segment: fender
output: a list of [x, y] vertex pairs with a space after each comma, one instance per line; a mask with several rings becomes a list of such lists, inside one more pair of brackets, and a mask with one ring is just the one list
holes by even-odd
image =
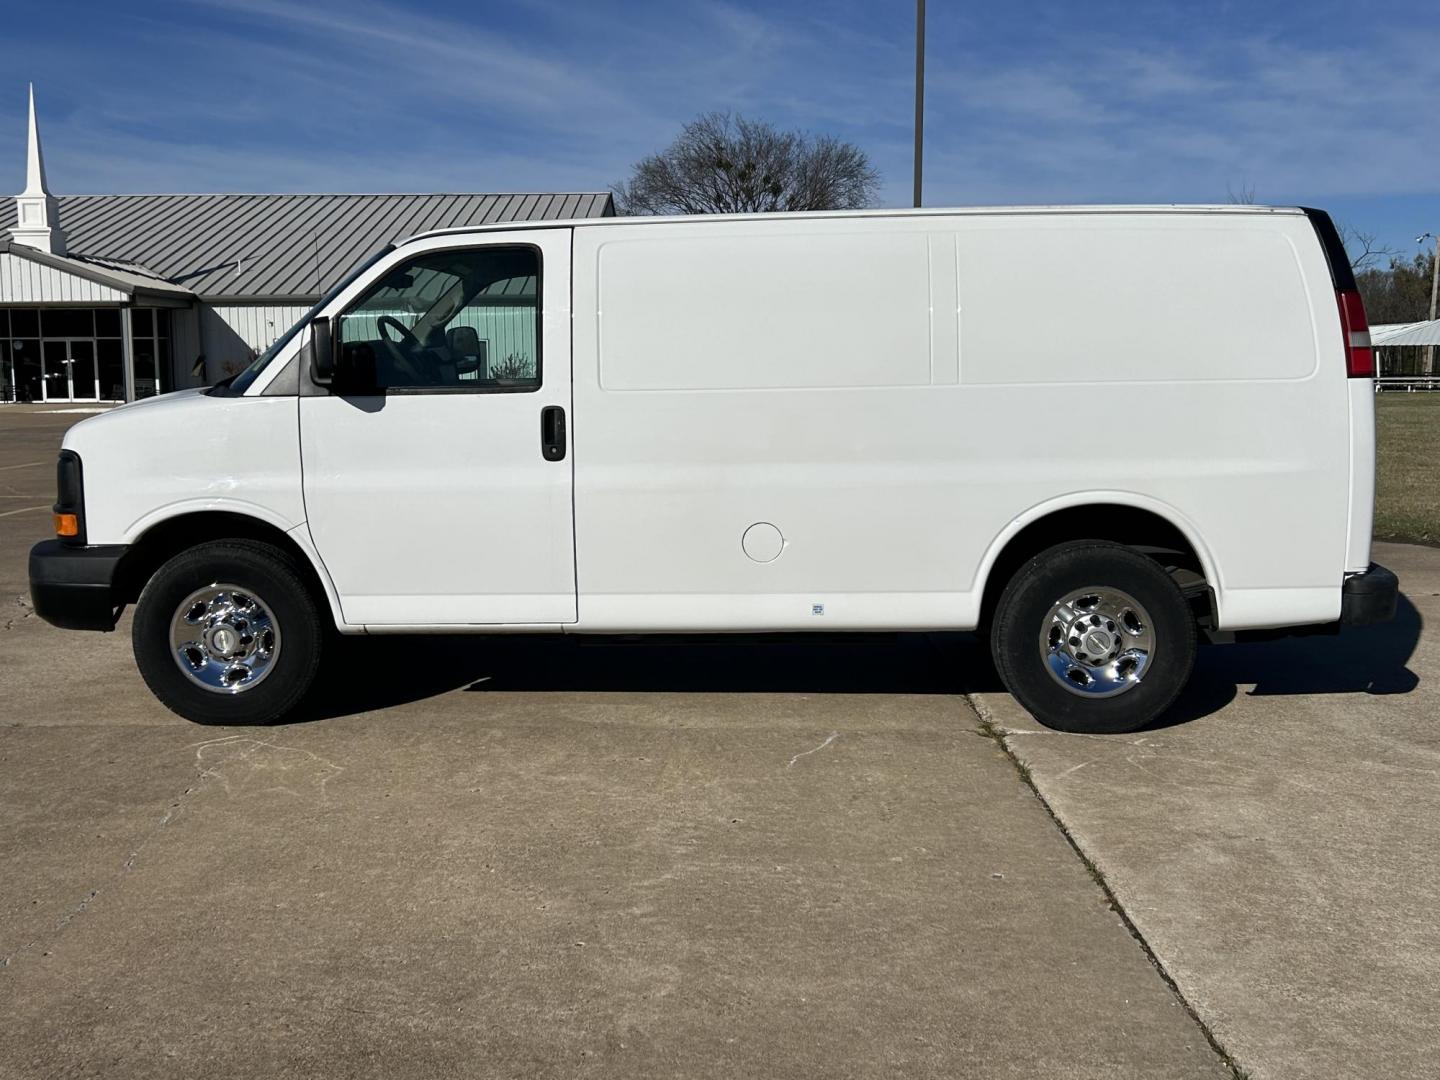
[[227, 512], [259, 520], [282, 533], [289, 533], [299, 522], [290, 521], [267, 506], [251, 501], [220, 496], [205, 496], [168, 503], [147, 512], [124, 529], [120, 542], [132, 544], [157, 525], [188, 515], [209, 512]]
[[337, 592], [328, 571], [314, 546], [305, 521], [291, 522], [264, 505], [244, 500], [213, 496], [175, 502], [155, 509], [133, 522], [124, 530], [122, 542], [128, 545], [134, 544], [156, 527], [165, 523], [196, 514], [222, 512], [252, 519], [273, 528], [293, 541], [303, 554], [320, 582], [335, 626], [342, 633], [364, 633], [363, 627], [345, 623]]
[[1049, 515], [1059, 511], [1105, 504], [1120, 505], [1150, 512], [1172, 525], [1186, 538], [1200, 560], [1207, 582], [1213, 589], [1219, 616], [1224, 617], [1224, 588], [1219, 566], [1193, 522], [1172, 504], [1139, 493], [1115, 490], [1092, 490], [1067, 493], [1038, 503], [1019, 514], [999, 533], [986, 550], [975, 579], [973, 593], [977, 598], [984, 595], [992, 568], [1007, 545], [1020, 531]]

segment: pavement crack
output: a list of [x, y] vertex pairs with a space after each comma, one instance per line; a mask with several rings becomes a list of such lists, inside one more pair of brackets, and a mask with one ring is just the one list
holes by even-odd
[[282, 791], [293, 796], [302, 796], [305, 788], [317, 791], [322, 802], [326, 800], [326, 785], [337, 775], [345, 771], [345, 767], [307, 749], [273, 743], [247, 735], [229, 735], [192, 744], [201, 780], [217, 780], [227, 793], [234, 794], [237, 788], [242, 789], [257, 776], [270, 782], [270, 790]]
[[1072, 766], [1060, 773], [1055, 777], [1056, 781], [1062, 780], [1076, 773], [1094, 762], [1089, 761], [1085, 761]]
[[203, 769], [199, 774], [198, 782], [193, 783], [171, 801], [163, 813], [145, 833], [116, 870], [101, 883], [87, 890], [82, 898], [63, 913], [49, 931], [11, 953], [0, 958], [0, 969], [6, 968], [17, 958], [52, 940], [76, 919], [85, 914], [102, 893], [117, 886], [134, 868], [140, 856], [153, 839], [167, 827], [179, 814], [188, 798], [199, 792], [209, 778]]
[[810, 750], [799, 753], [792, 757], [786, 767], [788, 769], [794, 766], [800, 758], [820, 752], [832, 744], [839, 736], [839, 732], [832, 732], [823, 742]]
[[20, 609], [20, 614], [7, 617], [0, 629], [6, 631], [13, 629], [17, 623], [30, 618], [34, 616], [34, 610], [24, 596], [18, 594], [13, 597], [13, 604]]
[[[1182, 991], [1176, 981], [1144, 937], [1097, 865], [1087, 854], [1037, 785], [1031, 771], [1008, 743], [1011, 736], [1025, 734], [1059, 734], [1051, 732], [1029, 732], [1013, 731], [1001, 725], [976, 694], [965, 694], [966, 698], [979, 719], [978, 733], [994, 742], [1007, 757], [1022, 781], [1042, 807], [1102, 893], [1109, 908], [1115, 913], [1130, 936], [1135, 941], [1160, 977], [1195, 1024], [1234, 1080], [1250, 1080], [1250, 1074], [1236, 1062]], [[1115, 742], [1112, 736], [1090, 736]], [[1141, 745], [1143, 738], [1130, 745]]]

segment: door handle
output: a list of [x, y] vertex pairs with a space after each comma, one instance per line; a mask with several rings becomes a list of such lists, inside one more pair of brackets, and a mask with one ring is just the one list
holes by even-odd
[[566, 454], [566, 425], [564, 409], [559, 406], [546, 406], [541, 413], [541, 440], [542, 456], [549, 461], [562, 461]]

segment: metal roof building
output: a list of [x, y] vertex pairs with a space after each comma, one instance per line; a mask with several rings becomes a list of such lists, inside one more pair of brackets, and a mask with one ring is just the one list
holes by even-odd
[[1370, 328], [1372, 344], [1377, 347], [1412, 346], [1440, 346], [1440, 320], [1407, 323], [1375, 325]]
[[126, 399], [209, 382], [239, 370], [280, 335], [353, 265], [387, 243], [427, 230], [518, 221], [612, 216], [615, 208], [609, 193], [455, 194], [254, 194], [53, 196], [46, 180], [32, 93], [30, 103], [26, 190], [0, 205], [0, 400], [95, 400]]

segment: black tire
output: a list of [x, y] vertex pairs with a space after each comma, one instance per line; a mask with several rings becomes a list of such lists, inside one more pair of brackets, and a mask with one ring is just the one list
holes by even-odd
[[[193, 722], [206, 725], [264, 725], [283, 720], [302, 701], [315, 679], [322, 653], [324, 626], [317, 602], [293, 556], [271, 544], [245, 539], [233, 539], [202, 544], [170, 559], [147, 582], [136, 605], [132, 631], [133, 650], [140, 673], [155, 696], [172, 711]], [[182, 670], [172, 653], [170, 631], [178, 607], [192, 593], [220, 581], [251, 591], [269, 610], [282, 635], [271, 669], [254, 685], [235, 693], [220, 693], [195, 684]]]
[[[1160, 565], [1133, 549], [1104, 541], [1079, 541], [1054, 546], [1028, 561], [1008, 583], [997, 606], [991, 632], [992, 655], [1001, 679], [1020, 704], [1045, 726], [1067, 732], [1095, 734], [1134, 732], [1155, 720], [1169, 708], [1189, 680], [1197, 648], [1195, 620], [1179, 588]], [[1094, 587], [1113, 588], [1128, 594], [1148, 612], [1155, 646], [1140, 681], [1114, 697], [1086, 697], [1064, 686], [1048, 667], [1039, 640], [1054, 605], [1069, 594]]]

